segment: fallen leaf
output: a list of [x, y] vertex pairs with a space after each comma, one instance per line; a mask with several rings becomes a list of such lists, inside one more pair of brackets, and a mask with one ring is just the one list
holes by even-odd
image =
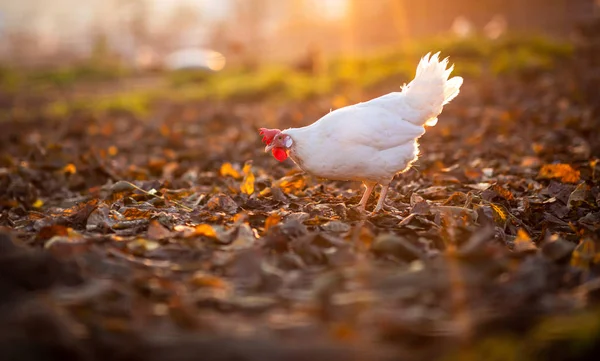
[[571, 165], [567, 164], [547, 164], [542, 166], [539, 173], [538, 177], [545, 179], [560, 179], [564, 183], [577, 183], [580, 179], [580, 171], [574, 169]]
[[211, 225], [207, 224], [202, 224], [195, 227], [195, 235], [205, 236], [213, 238], [217, 238], [217, 233], [216, 231]]
[[508, 215], [508, 213], [504, 208], [503, 206], [496, 204], [492, 203], [488, 203], [494, 212], [494, 220], [498, 223], [506, 223]]
[[224, 289], [228, 289], [231, 287], [229, 283], [223, 279], [219, 277], [208, 274], [201, 271], [198, 271], [192, 275], [191, 280], [190, 280], [193, 285], [197, 287], [203, 287]]
[[76, 167], [74, 164], [70, 163], [63, 167], [63, 171], [65, 174], [69, 174], [71, 175], [76, 173]]
[[206, 204], [207, 209], [213, 211], [217, 211], [221, 210], [230, 213], [234, 213], [237, 211], [238, 207], [237, 203], [229, 196], [221, 193], [214, 196], [210, 198]]
[[518, 230], [517, 235], [514, 241], [514, 250], [517, 252], [524, 252], [536, 250], [538, 249], [526, 231], [521, 228], [521, 229]]
[[248, 172], [243, 172], [247, 174], [245, 174], [244, 178], [240, 187], [241, 192], [248, 195], [252, 195], [254, 193], [255, 177], [253, 173], [252, 173], [250, 169]]
[[113, 193], [117, 193], [127, 191], [133, 190], [137, 188], [136, 186], [129, 182], [121, 180], [112, 185], [111, 190]]
[[220, 175], [224, 177], [229, 176], [230, 176], [236, 179], [240, 179], [241, 177], [240, 173], [235, 169], [233, 167], [231, 163], [227, 162], [223, 163], [220, 169]]
[[272, 214], [265, 220], [265, 224], [264, 229], [265, 227], [265, 232], [272, 227], [276, 225], [281, 222], [281, 217], [279, 214], [275, 213], [273, 214]]
[[596, 245], [592, 239], [586, 238], [582, 238], [579, 243], [575, 249], [572, 254], [571, 261], [571, 265], [577, 267], [584, 269], [588, 269], [594, 261], [596, 256]]
[[33, 208], [37, 208], [37, 209], [41, 208], [44, 204], [44, 202], [40, 199], [38, 198], [32, 205]]
[[127, 244], [127, 248], [133, 252], [138, 253], [143, 253], [147, 251], [151, 251], [155, 250], [160, 247], [159, 243], [155, 241], [142, 238], [137, 238], [137, 239], [128, 243]]
[[171, 232], [166, 228], [159, 222], [155, 220], [154, 220], [150, 222], [147, 233], [149, 239], [154, 240], [160, 240], [169, 238], [171, 236]]
[[253, 162], [251, 160], [246, 162], [245, 162], [244, 166], [242, 170], [243, 174], [246, 175], [251, 174], [252, 166]]
[[275, 182], [274, 186], [280, 188], [284, 193], [291, 194], [298, 192], [306, 187], [306, 183], [303, 174], [294, 174], [296, 175], [288, 176], [284, 177]]
[[571, 209], [582, 206], [585, 202], [586, 203], [591, 206], [594, 206], [594, 201], [591, 194], [590, 190], [590, 186], [585, 183], [580, 183], [576, 188], [569, 196], [567, 203], [568, 209]]
[[497, 184], [496, 184], [492, 186], [492, 190], [496, 192], [498, 194], [505, 199], [509, 201], [514, 200], [514, 197], [511, 191]]

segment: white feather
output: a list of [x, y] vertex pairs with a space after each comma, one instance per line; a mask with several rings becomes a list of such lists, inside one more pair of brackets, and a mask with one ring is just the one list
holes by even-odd
[[319, 177], [340, 180], [356, 180], [388, 184], [397, 173], [407, 170], [418, 157], [418, 140], [425, 132], [424, 125], [431, 126], [435, 125], [444, 105], [458, 95], [463, 79], [459, 77], [448, 79], [454, 67], [447, 68], [449, 59], [439, 60], [439, 53], [424, 56], [417, 67], [415, 79], [403, 88], [401, 92], [393, 92], [366, 102], [349, 106], [332, 111], [311, 125], [301, 128], [286, 129], [283, 133], [289, 135], [293, 141], [293, 145], [290, 149], [290, 157], [304, 170]]

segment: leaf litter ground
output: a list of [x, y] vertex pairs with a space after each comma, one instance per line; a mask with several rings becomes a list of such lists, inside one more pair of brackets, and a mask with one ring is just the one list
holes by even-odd
[[[358, 184], [316, 180], [300, 172], [290, 163], [279, 164], [263, 152], [256, 128], [306, 125], [330, 110], [330, 100], [322, 99], [282, 104], [222, 102], [187, 105], [163, 104], [143, 121], [123, 112], [99, 115], [76, 113], [61, 119], [38, 117], [3, 124], [0, 139], [0, 224], [4, 233], [0, 239], [0, 350], [12, 360], [300, 360], [357, 359], [382, 360], [481, 359], [491, 353], [501, 359], [547, 360], [584, 359], [600, 348], [600, 163], [599, 108], [582, 87], [580, 70], [568, 64], [564, 69], [503, 78], [468, 79], [460, 96], [444, 110], [439, 123], [421, 139], [421, 157], [414, 169], [396, 178], [388, 196], [389, 211], [365, 217], [353, 207], [362, 195]], [[371, 210], [377, 199], [374, 195], [368, 204]]]

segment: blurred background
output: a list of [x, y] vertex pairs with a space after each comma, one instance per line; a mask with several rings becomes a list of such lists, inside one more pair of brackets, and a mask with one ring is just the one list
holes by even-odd
[[[176, 51], [189, 48], [210, 49], [223, 54], [231, 65], [247, 62], [294, 61], [318, 53], [328, 56], [339, 54], [358, 54], [379, 49], [401, 46], [407, 42], [451, 33], [463, 37], [476, 34], [498, 39], [504, 32], [533, 33], [562, 38], [572, 36], [575, 25], [598, 16], [600, 4], [597, 0], [533, 0], [525, 2], [517, 0], [424, 0], [419, 2], [404, 0], [110, 0], [88, 0], [83, 3], [75, 0], [25, 0], [21, 1], [3, 1], [0, 5], [0, 58], [4, 63], [26, 66], [45, 66], [82, 61], [101, 54], [128, 66], [146, 68], [164, 66], [171, 60], [172, 66], [184, 66], [183, 59], [168, 59]], [[217, 69], [222, 67], [221, 60], [214, 60], [208, 66]], [[201, 56], [203, 52], [189, 53], [189, 57]]]
[[574, 44], [582, 44], [596, 50], [598, 32], [594, 24], [600, 13], [600, 0], [449, 0], [261, 0], [89, 0], [83, 3], [73, 0], [2, 1], [0, 12], [0, 103], [14, 105], [17, 99], [36, 97], [44, 102], [43, 114], [61, 116], [74, 107], [123, 108], [143, 114], [154, 100], [170, 98], [181, 100], [270, 98], [303, 99], [326, 94], [342, 94], [353, 100], [362, 99], [363, 91], [385, 83], [398, 85], [411, 79], [418, 58], [430, 51], [442, 51], [457, 63], [456, 73], [465, 76], [494, 75], [552, 69], [557, 61], [573, 54]]

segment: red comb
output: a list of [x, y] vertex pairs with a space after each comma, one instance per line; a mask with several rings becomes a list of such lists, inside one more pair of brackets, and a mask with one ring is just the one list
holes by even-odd
[[275, 136], [281, 132], [279, 129], [272, 129], [260, 128], [259, 130], [259, 134], [263, 136], [262, 141], [264, 144], [269, 145], [273, 140]]

